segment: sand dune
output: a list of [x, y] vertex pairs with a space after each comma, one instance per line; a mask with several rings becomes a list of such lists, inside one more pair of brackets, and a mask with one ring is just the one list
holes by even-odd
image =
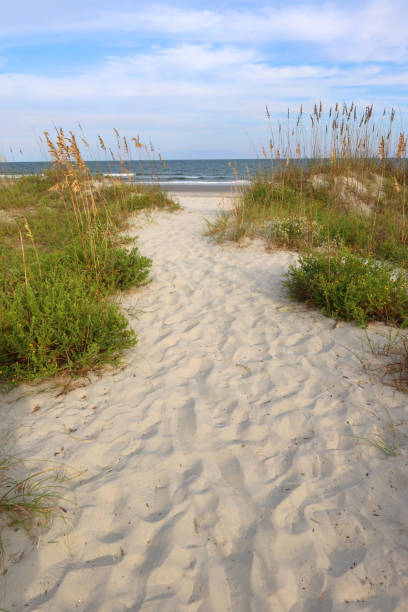
[[[223, 612], [270, 611], [315, 612], [368, 610], [386, 612], [408, 609], [408, 472], [406, 396], [367, 377], [359, 361], [362, 331], [350, 324], [339, 324], [288, 300], [281, 285], [282, 275], [296, 256], [287, 252], [266, 253], [261, 243], [244, 248], [212, 245], [204, 235], [204, 217], [214, 215], [221, 199], [219, 194], [180, 194], [183, 211], [176, 213], [159, 212], [133, 221], [142, 253], [153, 257], [152, 284], [124, 296], [123, 302], [139, 335], [139, 345], [127, 354], [125, 369], [93, 378], [87, 386], [57, 397], [54, 390], [25, 396], [20, 388], [7, 396], [0, 411], [4, 429], [16, 431], [16, 445], [26, 456], [59, 461], [83, 473], [73, 484], [77, 505], [65, 523], [56, 523], [34, 550], [29, 543], [8, 544], [16, 558], [2, 582], [2, 607], [12, 610], [70, 611]], [[401, 448], [396, 457], [388, 457], [352, 435], [371, 435], [387, 421], [387, 407], [398, 429]]]

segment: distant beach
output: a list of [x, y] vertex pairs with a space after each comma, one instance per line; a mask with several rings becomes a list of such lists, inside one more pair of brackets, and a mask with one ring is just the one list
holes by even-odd
[[[86, 164], [93, 175], [99, 174], [132, 182], [157, 182], [167, 189], [169, 185], [187, 185], [191, 187], [206, 185], [212, 189], [217, 186], [221, 188], [236, 183], [248, 183], [249, 175], [260, 169], [264, 169], [268, 166], [266, 160], [253, 159], [223, 160], [151, 160], [125, 160], [122, 165], [119, 161], [87, 161]], [[40, 174], [52, 167], [52, 162], [10, 162], [4, 163], [0, 162], [0, 176], [19, 176], [27, 174]]]

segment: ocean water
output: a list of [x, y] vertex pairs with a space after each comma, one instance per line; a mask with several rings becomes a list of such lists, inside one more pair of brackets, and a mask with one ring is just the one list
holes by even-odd
[[[215, 160], [195, 160], [141, 161], [125, 161], [126, 173], [118, 162], [98, 161], [86, 162], [92, 174], [101, 174], [105, 176], [113, 176], [121, 178], [126, 181], [137, 182], [158, 182], [165, 186], [181, 184], [186, 185], [230, 185], [238, 182], [247, 182], [250, 176], [269, 167], [271, 162], [264, 159], [242, 159], [236, 160], [219, 159]], [[0, 175], [17, 176], [31, 174], [40, 174], [52, 166], [51, 162], [10, 162], [0, 163]]]

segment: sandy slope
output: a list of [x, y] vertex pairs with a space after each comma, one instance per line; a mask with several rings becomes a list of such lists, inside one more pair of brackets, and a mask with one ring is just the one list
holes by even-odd
[[[120, 612], [125, 610], [165, 612], [190, 611], [302, 611], [407, 610], [408, 595], [408, 474], [406, 397], [367, 378], [353, 352], [361, 353], [361, 331], [343, 322], [333, 329], [333, 321], [287, 301], [280, 280], [294, 254], [265, 252], [259, 243], [246, 248], [213, 245], [203, 236], [204, 216], [213, 215], [220, 197], [183, 195], [179, 197], [186, 210], [175, 214], [161, 212], [133, 224], [143, 253], [154, 257], [153, 283], [124, 297], [124, 307], [143, 311], [131, 320], [139, 334], [139, 345], [127, 355], [127, 368], [94, 380], [86, 387], [55, 398], [56, 392], [21, 396], [21, 389], [8, 396], [0, 411], [4, 430], [14, 429], [17, 448], [27, 455], [59, 461], [77, 470], [87, 470], [74, 484], [77, 506], [66, 524], [57, 523], [34, 550], [26, 543], [23, 558], [10, 567], [2, 583], [2, 606], [11, 610]], [[386, 419], [387, 406], [399, 430], [401, 449], [397, 457], [387, 457], [350, 434], [371, 435]]]

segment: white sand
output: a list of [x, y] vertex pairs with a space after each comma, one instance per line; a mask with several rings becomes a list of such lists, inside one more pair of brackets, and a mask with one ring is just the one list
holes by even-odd
[[[93, 379], [87, 386], [56, 398], [56, 391], [21, 396], [21, 388], [8, 395], [0, 410], [4, 431], [14, 429], [16, 449], [27, 456], [61, 462], [74, 470], [87, 470], [74, 484], [77, 508], [67, 513], [67, 524], [56, 523], [34, 550], [30, 543], [5, 539], [15, 559], [2, 581], [1, 607], [11, 610], [72, 611], [234, 611], [404, 611], [408, 609], [408, 473], [406, 396], [369, 379], [354, 353], [361, 355], [361, 330], [343, 322], [333, 329], [333, 321], [288, 301], [281, 285], [282, 275], [296, 256], [286, 252], [266, 253], [261, 243], [244, 248], [212, 245], [203, 235], [203, 216], [213, 216], [220, 200], [218, 196], [185, 194], [179, 197], [186, 210], [172, 214], [164, 212], [133, 222], [142, 252], [153, 257], [152, 284], [124, 296], [123, 306], [143, 311], [131, 320], [140, 337], [138, 346], [127, 354], [125, 369]], [[401, 448], [396, 457], [389, 457], [351, 435], [372, 435], [386, 420], [388, 407], [399, 433]]]

